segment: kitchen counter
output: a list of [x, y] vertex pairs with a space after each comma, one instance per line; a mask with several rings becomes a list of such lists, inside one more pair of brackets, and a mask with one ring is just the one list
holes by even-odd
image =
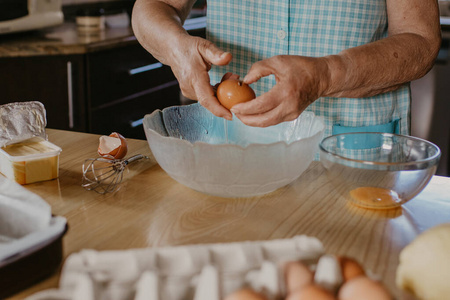
[[[129, 44], [138, 43], [131, 27], [117, 28], [112, 28], [106, 27], [105, 30], [95, 33], [80, 33], [77, 29], [75, 22], [67, 22], [62, 25], [43, 30], [23, 33], [0, 36], [0, 57], [21, 57], [51, 55], [63, 55], [84, 54], [117, 47]], [[186, 20], [184, 27], [188, 30], [194, 30], [206, 27], [206, 17], [199, 17]]]
[[[27, 189], [41, 196], [51, 205], [53, 214], [63, 216], [68, 219], [69, 229], [63, 240], [64, 259], [70, 254], [85, 249], [105, 250], [210, 243], [287, 238], [302, 234], [315, 237], [322, 241], [328, 253], [349, 255], [362, 262], [364, 267], [380, 277], [384, 283], [398, 299], [413, 299], [395, 288], [395, 275], [400, 251], [420, 233], [433, 226], [450, 221], [450, 178], [435, 176], [423, 192], [401, 208], [385, 211], [365, 210], [346, 203], [335, 191], [319, 162], [313, 162], [304, 174], [291, 184], [267, 195], [240, 199], [228, 199], [211, 196], [189, 189], [170, 178], [156, 163], [145, 140], [129, 140], [129, 156], [140, 153], [150, 158], [128, 165], [121, 188], [113, 194], [100, 195], [92, 191], [86, 191], [80, 186], [82, 174], [81, 165], [86, 158], [97, 156], [99, 135], [47, 129], [49, 140], [63, 149], [60, 158], [60, 179], [27, 185]], [[58, 273], [11, 298], [20, 299], [44, 289], [58, 287]]]
[[[140, 120], [145, 112], [180, 104], [180, 87], [170, 67], [162, 64], [139, 44], [130, 27], [120, 28], [107, 27], [97, 35], [85, 35], [78, 32], [75, 24], [68, 22], [59, 26], [44, 30], [26, 33], [0, 36], [0, 89], [3, 93], [0, 104], [36, 100], [45, 104], [49, 128], [104, 134], [117, 130], [128, 137], [145, 138]], [[189, 33], [195, 36], [205, 36], [206, 17], [192, 17], [186, 21], [184, 26]]]
[[[131, 27], [121, 28], [107, 28], [99, 33], [93, 34], [82, 34], [78, 32], [74, 22], [66, 22], [62, 25], [38, 31], [0, 36], [0, 57], [19, 57], [49, 55], [59, 55], [82, 54], [111, 48], [132, 43], [137, 43]], [[184, 27], [188, 30], [194, 30], [206, 27], [206, 16], [202, 16], [186, 20]], [[444, 34], [450, 26], [450, 17], [441, 17], [441, 22]]]

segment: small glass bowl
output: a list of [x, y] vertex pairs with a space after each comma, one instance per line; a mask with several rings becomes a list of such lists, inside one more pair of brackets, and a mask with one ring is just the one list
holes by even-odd
[[419, 138], [401, 135], [375, 132], [376, 133], [347, 133], [334, 135], [323, 139], [319, 146], [321, 163], [327, 171], [328, 176], [342, 196], [358, 206], [373, 209], [388, 209], [400, 206], [413, 198], [424, 189], [436, 171], [440, 156], [440, 149], [430, 142]]

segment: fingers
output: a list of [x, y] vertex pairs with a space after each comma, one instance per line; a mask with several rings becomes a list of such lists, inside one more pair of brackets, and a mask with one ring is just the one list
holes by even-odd
[[[180, 88], [184, 96], [197, 101], [215, 115], [226, 119], [231, 120], [232, 116], [231, 112], [220, 104], [215, 95], [214, 87], [210, 86], [210, 78], [208, 72], [212, 65], [226, 65], [231, 61], [232, 57], [231, 53], [223, 51], [207, 40], [199, 38], [195, 38], [190, 41], [195, 42], [195, 46], [188, 49], [195, 49], [197, 50], [186, 52], [181, 61], [172, 69], [180, 84]], [[229, 73], [226, 77], [234, 77], [238, 75]]]
[[212, 113], [218, 117], [224, 118], [228, 120], [232, 120], [232, 116], [231, 112], [220, 104], [215, 95], [214, 89], [209, 83], [209, 81], [199, 80], [193, 87], [197, 96], [198, 102]]
[[277, 109], [275, 109], [261, 115], [245, 115], [235, 114], [237, 118], [238, 118], [242, 121], [241, 122], [249, 126], [258, 127], [267, 127], [278, 124], [284, 121], [280, 116], [280, 114]]
[[280, 104], [272, 109], [262, 113], [258, 114], [243, 114], [235, 113], [235, 116], [241, 120], [245, 124], [249, 126], [260, 127], [266, 127], [278, 124], [282, 122], [294, 120], [300, 115], [301, 111], [295, 110], [287, 110], [285, 105]]
[[281, 105], [269, 110], [259, 114], [246, 114], [234, 113], [236, 117], [240, 119], [243, 123], [249, 126], [260, 127], [266, 127], [278, 124], [286, 120], [281, 109]]
[[228, 72], [224, 74], [221, 80], [221, 82], [229, 79], [234, 79], [239, 80], [240, 76], [231, 72]]
[[242, 115], [257, 115], [262, 114], [274, 109], [275, 107], [279, 106], [282, 102], [283, 97], [283, 93], [276, 84], [270, 91], [261, 95], [250, 101], [234, 105], [231, 109], [231, 112]]
[[247, 84], [250, 84], [255, 82], [262, 78], [270, 75], [275, 74], [275, 70], [273, 68], [270, 63], [271, 59], [267, 59], [265, 60], [259, 61], [253, 64], [250, 69], [246, 76], [244, 77], [243, 82]]
[[[216, 116], [224, 118], [228, 120], [232, 120], [232, 116], [231, 112], [220, 104], [215, 95], [214, 88], [210, 84], [209, 76], [206, 78], [201, 78], [196, 82], [193, 83], [195, 93], [199, 102], [203, 106]], [[225, 52], [212, 43], [205, 40], [202, 40], [205, 42], [198, 44], [198, 50], [204, 61], [209, 66], [212, 64], [221, 66], [229, 64], [232, 59], [231, 53]], [[239, 77], [239, 76], [231, 73], [223, 75], [229, 78]]]
[[214, 44], [205, 40], [204, 41], [203, 43], [199, 43], [198, 48], [199, 53], [200, 53], [203, 58], [207, 63], [221, 66], [226, 65], [232, 60], [232, 56], [230, 52], [225, 52], [219, 48]]
[[289, 121], [296, 119], [303, 109], [299, 110], [297, 106], [298, 102], [296, 101], [286, 101], [286, 94], [279, 93], [277, 86], [272, 90], [248, 102], [235, 105], [231, 110], [244, 124], [257, 127], [266, 127], [278, 124], [282, 122]]
[[280, 83], [273, 87], [270, 91], [261, 95], [253, 100], [235, 105], [231, 108], [231, 112], [245, 124], [250, 126], [261, 127], [265, 127], [275, 125], [279, 123], [296, 119], [307, 106], [307, 104], [300, 100], [297, 96], [286, 91], [286, 88]]

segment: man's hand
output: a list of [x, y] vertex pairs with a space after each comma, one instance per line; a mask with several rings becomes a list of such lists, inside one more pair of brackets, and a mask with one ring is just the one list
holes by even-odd
[[208, 72], [211, 68], [211, 65], [226, 65], [231, 61], [232, 56], [229, 52], [224, 52], [218, 48], [212, 43], [204, 39], [197, 37], [188, 37], [184, 39], [183, 44], [177, 44], [176, 49], [171, 56], [173, 59], [167, 62], [171, 67], [174, 74], [179, 82], [181, 90], [184, 96], [190, 99], [198, 100], [200, 104], [217, 116], [231, 120], [232, 116], [230, 112], [220, 104], [215, 95], [215, 92], [210, 83], [210, 78]]
[[261, 78], [271, 75], [275, 75], [276, 83], [270, 91], [248, 102], [235, 105], [231, 110], [242, 122], [250, 126], [265, 127], [296, 119], [308, 106], [322, 95], [328, 86], [329, 80], [328, 64], [326, 58], [315, 58], [287, 55], [282, 55], [263, 60], [255, 63], [245, 77], [244, 82], [248, 84], [255, 82]]
[[174, 74], [178, 80], [183, 95], [190, 99], [197, 100], [205, 107], [217, 116], [229, 119], [233, 118], [231, 112], [219, 104], [209, 78], [208, 72], [212, 65], [228, 65], [232, 58], [231, 54], [223, 51], [210, 42], [202, 38], [190, 36], [182, 26], [196, 0], [136, 0], [133, 10], [132, 23], [134, 33], [140, 44], [160, 62], [171, 67]]

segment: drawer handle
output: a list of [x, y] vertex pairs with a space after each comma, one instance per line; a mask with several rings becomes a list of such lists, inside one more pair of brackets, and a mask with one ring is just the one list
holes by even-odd
[[143, 123], [144, 118], [142, 118], [134, 121], [130, 121], [130, 126], [133, 128], [135, 128], [144, 124]]
[[132, 69], [131, 69], [128, 71], [129, 75], [134, 75], [138, 74], [152, 70], [160, 68], [164, 65], [158, 61], [157, 63], [155, 63], [140, 67]]
[[72, 65], [71, 61], [67, 61], [67, 78], [68, 98], [68, 112], [69, 124], [69, 128], [73, 129], [74, 127], [74, 117], [73, 98], [73, 84], [72, 69]]

